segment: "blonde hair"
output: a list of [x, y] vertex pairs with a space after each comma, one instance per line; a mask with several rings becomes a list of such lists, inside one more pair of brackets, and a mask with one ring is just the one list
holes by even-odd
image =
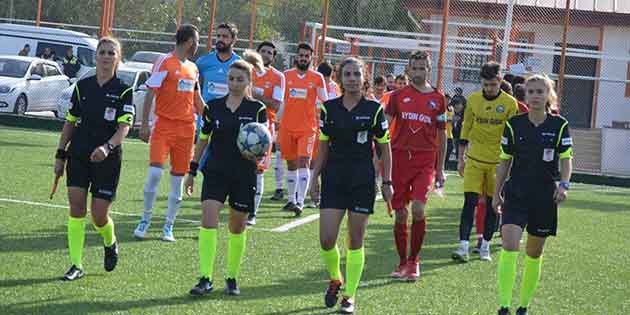
[[114, 37], [106, 36], [99, 39], [96, 49], [97, 53], [98, 53], [99, 48], [104, 44], [109, 44], [113, 45], [118, 55], [118, 61], [115, 67], [115, 70], [117, 70], [118, 66], [120, 63], [122, 59], [122, 46], [120, 42], [116, 39]]
[[537, 74], [531, 76], [526, 79], [525, 86], [531, 82], [538, 82], [542, 81], [545, 85], [548, 91], [548, 95], [546, 105], [546, 112], [558, 111], [558, 98], [557, 94], [555, 90], [555, 85], [554, 81], [549, 78], [546, 74]]
[[249, 49], [244, 51], [242, 56], [244, 61], [246, 61], [253, 66], [254, 70], [258, 72], [260, 72], [264, 70], [264, 63], [262, 58], [260, 54], [253, 50], [249, 50]]

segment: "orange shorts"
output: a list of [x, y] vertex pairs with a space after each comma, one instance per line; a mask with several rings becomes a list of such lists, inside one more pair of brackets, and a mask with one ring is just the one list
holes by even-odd
[[190, 162], [193, 156], [193, 150], [195, 135], [195, 122], [184, 122], [168, 120], [161, 118], [157, 118], [153, 128], [150, 139], [150, 163], [164, 165], [168, 156], [170, 158], [171, 172], [177, 174], [186, 174], [189, 169]]
[[301, 157], [311, 157], [313, 152], [313, 147], [315, 143], [316, 136], [316, 132], [291, 132], [281, 128], [279, 134], [279, 139], [281, 150], [281, 155], [283, 160], [294, 161]]

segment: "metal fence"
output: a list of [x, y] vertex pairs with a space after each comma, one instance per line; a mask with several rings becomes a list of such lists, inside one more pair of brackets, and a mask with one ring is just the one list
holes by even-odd
[[576, 142], [577, 168], [583, 172], [630, 175], [630, 162], [625, 151], [628, 147], [630, 113], [630, 1], [556, 0], [243, 0], [155, 0], [133, 1], [98, 0], [77, 1], [63, 0], [0, 0], [0, 23], [38, 24], [42, 26], [77, 30], [93, 38], [109, 32], [123, 41], [127, 55], [140, 50], [167, 52], [173, 48], [173, 33], [181, 23], [193, 23], [202, 30], [202, 53], [212, 48], [212, 28], [221, 22], [234, 22], [240, 29], [237, 51], [255, 46], [261, 40], [272, 40], [278, 44], [280, 53], [276, 66], [281, 69], [289, 67], [297, 42], [310, 42], [320, 53], [318, 57], [334, 63], [348, 54], [358, 55], [366, 60], [370, 79], [380, 75], [404, 73], [407, 57], [411, 51], [421, 49], [431, 52], [434, 61], [433, 84], [453, 95], [455, 88], [461, 88], [465, 95], [479, 89], [479, 66], [488, 60], [500, 62], [509, 79], [516, 82], [533, 73], [545, 73], [555, 80], [561, 101], [561, 113], [568, 118], [577, 135]]

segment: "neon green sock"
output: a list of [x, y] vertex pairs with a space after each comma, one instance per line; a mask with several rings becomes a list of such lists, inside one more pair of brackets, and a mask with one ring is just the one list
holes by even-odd
[[500, 307], [510, 307], [512, 299], [512, 293], [517, 271], [517, 260], [519, 253], [518, 251], [507, 251], [503, 249], [500, 254], [498, 265], [498, 296]]
[[520, 306], [527, 308], [533, 296], [539, 281], [542, 267], [542, 256], [538, 258], [533, 258], [526, 255], [524, 262], [524, 268], [521, 285], [520, 292]]
[[83, 269], [82, 264], [82, 253], [84, 245], [85, 235], [85, 218], [75, 218], [70, 216], [68, 219], [67, 234], [68, 232], [68, 243], [69, 253], [72, 264], [76, 266], [81, 269]]
[[320, 249], [320, 254], [325, 264], [329, 274], [330, 280], [341, 280], [340, 263], [340, 254], [339, 249], [336, 244], [335, 247], [329, 250]]
[[228, 268], [226, 275], [227, 278], [232, 278], [236, 279], [239, 275], [242, 256], [244, 255], [246, 243], [246, 233], [244, 230], [242, 233], [238, 234], [229, 233], [227, 266]]
[[346, 285], [344, 295], [353, 299], [356, 294], [356, 292], [359, 285], [364, 266], [365, 260], [364, 247], [354, 250], [348, 249], [346, 257]]
[[202, 277], [206, 277], [212, 280], [212, 276], [214, 268], [214, 263], [216, 254], [217, 236], [217, 228], [205, 228], [201, 227], [199, 233], [198, 248], [199, 260], [199, 264], [200, 272]]
[[116, 238], [114, 232], [114, 223], [112, 219], [108, 217], [108, 221], [105, 226], [100, 227], [96, 226], [97, 225], [93, 223], [93, 225], [96, 230], [103, 238], [104, 246], [109, 247], [113, 245], [116, 240]]

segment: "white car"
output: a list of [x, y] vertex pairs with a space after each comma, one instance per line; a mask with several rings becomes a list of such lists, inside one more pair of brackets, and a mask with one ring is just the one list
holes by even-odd
[[[149, 70], [125, 67], [120, 66], [117, 71], [117, 76], [126, 84], [133, 88], [133, 103], [136, 109], [135, 124], [141, 124], [144, 102], [147, 90], [145, 83], [151, 74]], [[71, 106], [71, 99], [76, 83], [73, 83], [71, 86], [63, 90], [59, 99], [57, 109], [57, 117], [64, 119]], [[94, 76], [97, 70], [93, 69], [83, 75], [79, 80], [87, 77]], [[153, 113], [150, 117], [150, 122], [153, 121]]]
[[157, 59], [167, 54], [164, 53], [148, 51], [136, 51], [129, 60], [125, 61], [125, 66], [144, 69], [151, 71], [153, 65]]
[[69, 87], [70, 81], [68, 77], [63, 74], [59, 65], [53, 61], [32, 57], [6, 56], [0, 56], [0, 112], [8, 112], [22, 115], [27, 111], [51, 111], [55, 112], [57, 109], [57, 104], [61, 91]]

